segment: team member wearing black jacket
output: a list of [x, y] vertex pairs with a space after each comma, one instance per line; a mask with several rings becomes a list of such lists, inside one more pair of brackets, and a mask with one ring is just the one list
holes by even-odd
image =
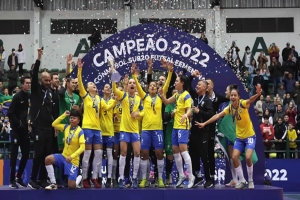
[[[13, 98], [10, 106], [8, 112], [9, 117], [12, 130], [11, 131], [11, 148], [10, 171], [10, 188], [26, 187], [21, 177], [22, 177], [27, 161], [29, 157], [30, 145], [30, 140], [28, 132], [28, 125], [27, 121], [29, 102], [30, 95], [28, 92], [31, 87], [31, 81], [30, 77], [21, 77], [21, 84], [22, 90], [15, 94]], [[17, 177], [15, 177], [16, 169], [16, 163], [18, 155], [18, 149], [20, 146], [22, 157], [18, 168]]]
[[[215, 159], [214, 155], [215, 139], [216, 127], [216, 123], [211, 123], [209, 126], [209, 131], [210, 135], [208, 147], [208, 156], [210, 164], [210, 174], [212, 179], [214, 180], [215, 172]], [[212, 79], [206, 79], [208, 86], [207, 94], [210, 99], [213, 103], [214, 114], [216, 114], [218, 111], [220, 104], [224, 102], [227, 102], [228, 100], [226, 97], [221, 95], [214, 92], [214, 83]]]
[[[30, 181], [28, 185], [31, 189], [37, 189], [48, 186], [47, 179], [47, 173], [45, 167], [45, 157], [51, 154], [53, 138], [52, 125], [53, 120], [52, 111], [52, 94], [50, 86], [51, 84], [51, 78], [49, 73], [45, 72], [42, 73], [40, 83], [38, 79], [38, 74], [40, 65], [40, 61], [42, 57], [43, 51], [42, 49], [38, 49], [38, 58], [35, 63], [33, 70], [32, 77], [31, 94], [30, 101], [31, 102], [30, 113], [32, 132], [34, 139], [34, 154], [33, 163]], [[38, 185], [37, 180], [37, 176], [39, 172], [40, 185]]]
[[[58, 88], [60, 83], [59, 78], [59, 76], [57, 72], [55, 72], [51, 74], [51, 91], [53, 96], [52, 97], [52, 115], [54, 119], [57, 119], [59, 116], [59, 95]], [[58, 131], [53, 128], [53, 142], [52, 153], [62, 153], [60, 152], [59, 151], [57, 137]]]
[[[213, 186], [213, 181], [210, 176], [210, 169], [209, 165], [210, 165], [208, 158], [208, 152], [209, 130], [209, 126], [204, 129], [199, 129], [196, 125], [194, 127], [195, 121], [205, 121], [210, 118], [214, 115], [213, 106], [212, 102], [206, 94], [206, 91], [208, 87], [207, 81], [203, 80], [199, 80], [196, 87], [196, 91], [190, 88], [190, 93], [193, 99], [195, 107], [194, 105], [192, 109], [193, 115], [191, 133], [189, 141], [189, 151], [191, 158], [192, 162], [193, 172], [196, 178], [194, 183], [194, 187], [200, 184], [203, 180], [201, 175], [200, 164], [200, 157], [203, 164], [205, 177], [206, 181], [204, 185], [205, 188], [209, 188]], [[190, 77], [190, 82], [192, 81], [192, 77]], [[193, 73], [192, 76], [196, 74]]]

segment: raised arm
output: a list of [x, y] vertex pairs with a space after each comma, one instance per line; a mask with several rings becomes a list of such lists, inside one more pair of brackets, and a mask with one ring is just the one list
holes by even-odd
[[132, 63], [131, 71], [132, 75], [132, 78], [135, 80], [136, 84], [137, 91], [141, 99], [144, 99], [146, 95], [146, 94], [140, 84], [135, 74], [136, 67], [136, 63]]
[[171, 97], [167, 99], [166, 100], [165, 94], [164, 94], [162, 89], [159, 90], [160, 96], [161, 97], [164, 104], [167, 105], [172, 103], [176, 101], [175, 95], [174, 95]]
[[39, 69], [40, 65], [40, 61], [42, 57], [43, 53], [43, 50], [42, 49], [38, 49], [38, 57], [34, 65], [34, 67], [32, 71], [32, 79], [31, 90], [32, 92], [36, 90], [37, 90], [39, 82], [38, 77]]
[[168, 63], [168, 74], [167, 79], [163, 87], [163, 92], [165, 95], [168, 91], [169, 87], [173, 72], [173, 65], [172, 63]]
[[247, 106], [248, 106], [252, 103], [255, 102], [256, 99], [261, 96], [262, 91], [261, 86], [260, 84], [257, 84], [256, 89], [256, 94], [252, 96], [247, 100], [246, 101]]
[[70, 73], [70, 65], [71, 67], [73, 55], [72, 54], [68, 54], [67, 57], [66, 72], [65, 76], [66, 75], [67, 77]]
[[112, 82], [112, 89], [115, 96], [117, 96], [117, 99], [121, 101], [123, 100], [126, 94], [126, 93], [118, 89], [115, 82]]
[[61, 121], [65, 119], [69, 114], [69, 111], [67, 111], [64, 113], [55, 120], [52, 124], [53, 127], [58, 130], [62, 132], [63, 132], [67, 125], [68, 127], [68, 124], [61, 124]]
[[87, 92], [84, 86], [82, 78], [82, 70], [83, 64], [81, 60], [81, 58], [79, 58], [77, 62], [78, 70], [77, 76], [78, 78], [78, 84], [79, 94], [81, 97], [85, 97], [87, 94]]
[[101, 109], [108, 111], [114, 108], [117, 103], [118, 102], [112, 99], [110, 101], [109, 99], [108, 106], [103, 99], [102, 97], [100, 101], [101, 101]]

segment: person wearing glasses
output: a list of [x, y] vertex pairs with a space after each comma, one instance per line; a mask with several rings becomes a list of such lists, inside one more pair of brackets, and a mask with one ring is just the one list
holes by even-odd
[[[147, 172], [147, 161], [149, 158], [149, 150], [152, 145], [155, 149], [155, 153], [157, 158], [158, 176], [158, 187], [161, 188], [165, 187], [163, 181], [162, 177], [164, 166], [164, 162], [163, 151], [164, 143], [162, 111], [161, 107], [163, 103], [161, 97], [157, 93], [158, 90], [156, 82], [152, 81], [149, 85], [148, 90], [148, 94], [145, 93], [139, 83], [135, 74], [136, 66], [133, 62], [131, 70], [132, 76], [136, 83], [137, 91], [140, 97], [143, 101], [145, 114], [142, 121], [141, 146], [141, 160], [140, 164], [141, 166], [142, 180], [139, 185], [139, 187], [144, 188], [147, 182], [146, 176]], [[173, 70], [172, 64], [168, 64], [168, 71], [169, 69], [168, 76], [166, 82], [163, 87], [164, 95], [167, 92], [171, 78]]]
[[[8, 116], [10, 120], [11, 129], [11, 148], [10, 171], [10, 188], [26, 187], [22, 179], [22, 177], [27, 161], [29, 157], [30, 145], [30, 140], [28, 132], [28, 125], [27, 121], [29, 104], [30, 100], [30, 96], [29, 91], [31, 87], [31, 78], [27, 76], [21, 78], [21, 84], [22, 90], [15, 94], [9, 107]], [[21, 161], [20, 161], [17, 174], [15, 178], [16, 168], [16, 164], [18, 153], [19, 146], [20, 147], [22, 155]]]
[[[68, 189], [76, 189], [76, 181], [78, 173], [79, 168], [80, 154], [84, 152], [85, 148], [85, 142], [84, 135], [83, 131], [79, 125], [78, 125], [81, 120], [81, 115], [78, 109], [74, 109], [70, 111], [66, 111], [62, 115], [55, 120], [52, 125], [57, 130], [64, 132], [64, 149], [62, 154], [54, 154], [50, 155], [45, 158], [45, 163], [48, 174], [50, 180], [50, 184], [44, 189], [49, 190], [56, 190], [57, 186], [55, 176], [53, 165], [59, 168], [64, 170], [64, 174], [68, 177]], [[61, 122], [68, 117], [69, 119], [69, 125]]]

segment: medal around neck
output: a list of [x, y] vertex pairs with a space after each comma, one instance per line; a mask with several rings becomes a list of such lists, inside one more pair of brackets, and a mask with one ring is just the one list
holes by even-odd
[[111, 70], [111, 80], [114, 82], [119, 82], [121, 80], [121, 76], [119, 72], [115, 69], [115, 62], [113, 58], [109, 58], [108, 61], [108, 65], [110, 66]]

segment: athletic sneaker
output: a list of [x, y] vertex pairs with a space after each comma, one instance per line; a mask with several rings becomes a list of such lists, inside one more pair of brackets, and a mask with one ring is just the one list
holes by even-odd
[[206, 189], [214, 187], [214, 184], [212, 179], [211, 179], [207, 181], [206, 181], [204, 185], [204, 188], [208, 188]]
[[254, 189], [255, 188], [254, 183], [253, 181], [249, 181], [248, 185], [248, 189]]
[[18, 185], [17, 185], [16, 181], [10, 181], [9, 187], [13, 189], [18, 189]]
[[30, 180], [29, 184], [28, 182], [28, 187], [32, 189], [39, 189], [40, 187], [36, 180]]
[[57, 189], [57, 185], [55, 183], [51, 183], [51, 184], [45, 187], [45, 190], [56, 190]]
[[39, 183], [40, 187], [43, 188], [47, 187], [49, 184], [47, 180], [41, 180]]
[[18, 187], [22, 187], [20, 188], [24, 187], [28, 187], [27, 186], [23, 181], [22, 178], [17, 178], [16, 176], [15, 182], [17, 183]]
[[101, 186], [98, 181], [97, 179], [91, 179], [92, 184], [93, 182], [94, 188], [101, 188]]
[[236, 182], [232, 180], [228, 183], [224, 185], [227, 187], [235, 187], [236, 186]]
[[184, 176], [180, 176], [176, 185], [176, 187], [180, 187], [185, 180], [187, 178]]
[[107, 178], [107, 180], [105, 186], [106, 188], [110, 188], [112, 183], [112, 179], [111, 178]]
[[199, 185], [204, 183], [204, 181], [203, 177], [196, 177], [194, 181], [194, 183], [193, 187], [195, 187], [199, 186]]
[[189, 177], [188, 188], [192, 188], [194, 186], [195, 176], [194, 175], [190, 175]]
[[165, 188], [165, 186], [162, 178], [158, 178], [158, 188]]
[[120, 179], [119, 182], [119, 189], [123, 189], [124, 187], [124, 179]]
[[137, 189], [138, 187], [138, 182], [137, 178], [134, 178], [133, 180], [132, 178], [133, 188]]
[[113, 187], [113, 188], [117, 188], [118, 187], [118, 183], [116, 179], [112, 179]]
[[235, 189], [242, 189], [246, 187], [247, 186], [246, 182], [238, 182], [240, 183], [236, 184]]
[[142, 179], [139, 185], [140, 188], [145, 188], [146, 186], [147, 180], [146, 179]]
[[84, 188], [90, 188], [91, 187], [89, 181], [90, 180], [85, 179], [82, 181], [82, 183]]

